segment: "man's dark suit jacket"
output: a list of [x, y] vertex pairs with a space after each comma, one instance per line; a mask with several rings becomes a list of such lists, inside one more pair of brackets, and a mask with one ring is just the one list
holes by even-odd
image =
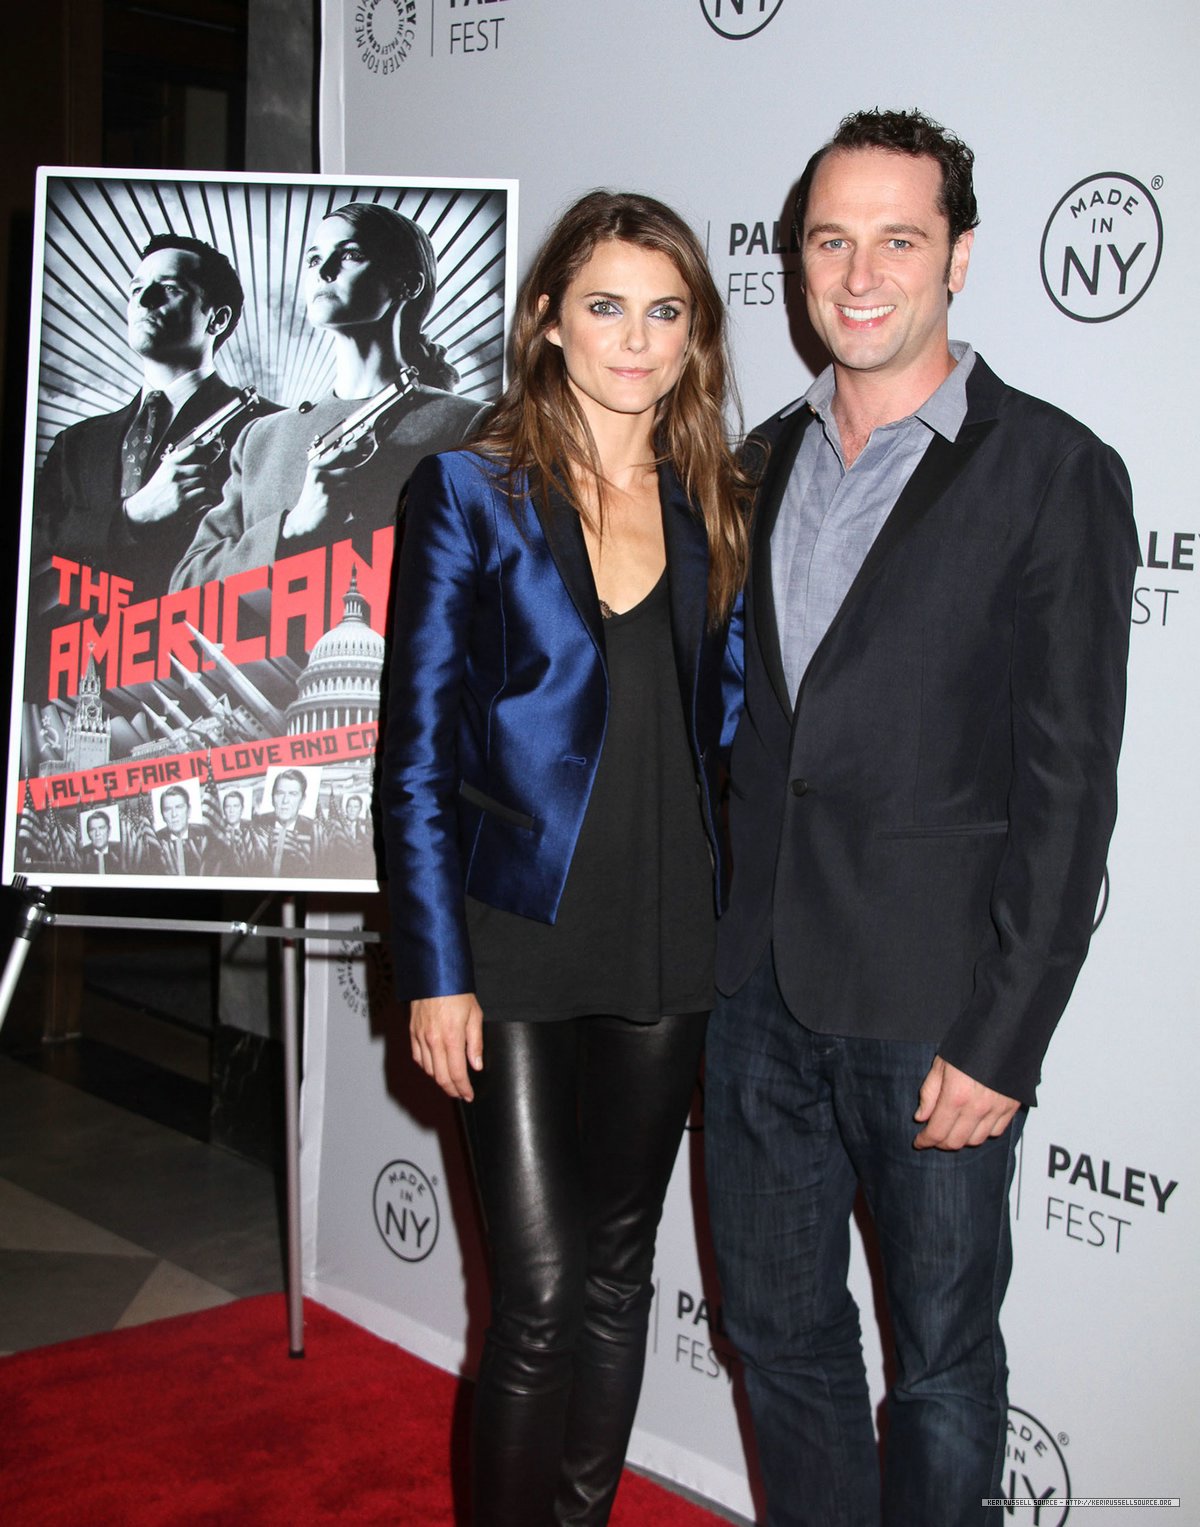
[[[213, 469], [214, 493], [208, 502], [149, 525], [133, 525], [125, 516], [121, 492], [121, 464], [123, 440], [138, 410], [140, 394], [119, 411], [80, 421], [62, 431], [52, 444], [36, 484], [34, 502], [34, 563], [55, 554], [134, 580], [135, 597], [150, 598], [166, 593], [172, 572], [188, 548], [201, 518], [218, 500], [230, 467], [228, 449]], [[165, 447], [178, 441], [219, 408], [236, 398], [236, 391], [214, 373], [205, 379], [177, 412], [146, 468], [147, 479], [159, 464]], [[248, 420], [243, 417], [232, 429], [227, 449]], [[274, 405], [266, 404], [263, 411], [274, 411]]]
[[299, 814], [287, 824], [281, 824], [274, 812], [267, 812], [255, 818], [254, 825], [260, 844], [260, 869], [269, 873], [275, 873], [276, 833], [281, 825], [286, 829], [278, 873], [285, 875], [311, 876], [315, 873], [316, 833], [313, 821]]
[[81, 869], [86, 873], [92, 875], [110, 875], [127, 873], [121, 844], [110, 841], [105, 854], [100, 856], [90, 844], [82, 851], [82, 860]]
[[183, 865], [181, 870], [178, 858], [175, 837], [167, 827], [156, 830], [155, 836], [158, 844], [162, 864], [161, 873], [200, 876], [207, 872], [210, 836], [205, 828], [189, 822], [183, 838]]
[[808, 407], [783, 411], [754, 434], [770, 451], [757, 502], [746, 624], [746, 708], [733, 750], [731, 815], [734, 873], [730, 908], [720, 923], [717, 983], [728, 994], [745, 981], [770, 940], [782, 994], [794, 1015], [816, 1032], [935, 1042], [945, 1060], [1006, 1095], [1033, 1102], [1042, 1058], [1086, 954], [1116, 808], [1116, 767], [1123, 721], [1130, 604], [1137, 551], [1128, 477], [1118, 456], [1071, 417], [1002, 383], [978, 358], [967, 384], [968, 414], [954, 444], [936, 435], [889, 516], [804, 676], [794, 708], [784, 680], [770, 571], [770, 536], [804, 429], [819, 426]]

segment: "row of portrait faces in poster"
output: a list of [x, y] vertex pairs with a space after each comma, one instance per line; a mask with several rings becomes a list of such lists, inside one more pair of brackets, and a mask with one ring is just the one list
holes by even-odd
[[77, 869], [94, 876], [133, 875], [262, 877], [272, 875], [342, 878], [360, 876], [374, 861], [368, 783], [363, 770], [338, 770], [325, 779], [326, 769], [311, 767], [274, 767], [264, 776], [222, 786], [196, 779], [164, 785], [154, 790], [147, 805], [136, 801], [80, 808], [75, 845], [66, 851]]
[[[285, 822], [317, 816], [322, 768], [291, 766], [270, 769], [262, 780], [218, 787], [223, 822], [230, 828], [237, 828], [244, 820], [270, 814]], [[155, 788], [150, 793], [155, 829], [179, 832], [202, 819], [201, 781], [196, 778]], [[105, 841], [119, 842], [121, 834], [119, 810], [115, 804], [87, 808], [80, 813], [80, 845], [96, 844], [96, 833], [105, 834]], [[350, 791], [339, 797], [340, 810], [349, 821], [365, 820], [368, 812], [366, 792]]]

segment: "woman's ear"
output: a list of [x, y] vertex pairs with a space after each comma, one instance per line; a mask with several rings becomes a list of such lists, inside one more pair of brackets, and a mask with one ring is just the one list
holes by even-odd
[[[538, 297], [537, 309], [539, 319], [543, 318], [551, 302], [548, 294], [543, 293]], [[546, 330], [546, 338], [555, 345], [561, 347], [561, 340], [557, 324], [552, 326]]]

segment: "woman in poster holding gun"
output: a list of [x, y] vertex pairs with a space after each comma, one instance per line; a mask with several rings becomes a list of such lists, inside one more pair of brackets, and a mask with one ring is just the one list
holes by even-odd
[[305, 254], [302, 283], [309, 323], [330, 336], [336, 362], [333, 393], [253, 424], [236, 447], [222, 502], [203, 519], [170, 584], [174, 590], [272, 563], [280, 558], [348, 537], [365, 540], [361, 549], [369, 552], [370, 533], [394, 521], [400, 491], [421, 456], [460, 443], [482, 410], [479, 404], [450, 393], [458, 375], [421, 331], [436, 294], [436, 262], [428, 236], [412, 220], [378, 203], [354, 202], [322, 219]]
[[473, 1488], [476, 1527], [607, 1523], [641, 1387], [656, 1231], [691, 1096], [712, 996], [713, 941], [721, 894], [716, 820], [719, 764], [741, 704], [739, 592], [745, 568], [745, 484], [725, 444], [726, 368], [723, 307], [695, 236], [671, 210], [646, 197], [593, 191], [564, 215], [537, 256], [517, 303], [509, 387], [476, 447], [423, 461], [410, 482], [396, 590], [382, 796], [398, 996], [410, 1002], [412, 1055], [450, 1096], [461, 1099], [490, 1246], [493, 1308], [475, 1398]]

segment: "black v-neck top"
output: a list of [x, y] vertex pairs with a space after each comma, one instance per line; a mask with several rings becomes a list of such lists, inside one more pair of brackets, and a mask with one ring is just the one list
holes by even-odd
[[670, 628], [667, 572], [639, 605], [604, 620], [610, 696], [608, 725], [593, 788], [554, 926], [466, 900], [478, 998], [486, 1020], [539, 1021], [606, 1013], [645, 1023], [665, 1015], [706, 1011], [713, 1005], [714, 910], [711, 855], [704, 829], [694, 765], [686, 731]]

